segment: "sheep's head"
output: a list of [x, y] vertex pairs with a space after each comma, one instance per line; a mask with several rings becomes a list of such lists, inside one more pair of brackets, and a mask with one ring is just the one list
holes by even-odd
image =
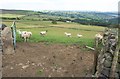
[[27, 32], [24, 32], [24, 34], [27, 34]]

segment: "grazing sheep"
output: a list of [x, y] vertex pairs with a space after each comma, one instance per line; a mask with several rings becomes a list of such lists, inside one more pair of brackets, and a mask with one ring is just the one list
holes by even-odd
[[23, 31], [17, 30], [17, 31], [21, 38], [23, 38], [26, 43], [28, 38], [29, 40], [32, 35], [32, 32]]
[[69, 37], [71, 37], [71, 33], [69, 33], [65, 32], [65, 35]]
[[45, 33], [49, 32], [47, 30], [45, 31], [41, 31], [40, 34], [41, 35], [43, 36], [47, 34]]
[[32, 32], [27, 32], [23, 31], [21, 35], [21, 36], [24, 40], [24, 42], [27, 42], [27, 39], [31, 39], [30, 38], [32, 34]]
[[78, 39], [79, 38], [83, 36], [84, 35], [77, 34]]
[[21, 38], [21, 35], [25, 33], [26, 32], [28, 31], [23, 31], [17, 30], [17, 31]]
[[22, 31], [21, 38], [23, 38], [25, 43], [26, 41], [27, 43], [27, 39], [29, 35], [28, 36], [27, 32], [25, 32], [23, 33]]
[[98, 41], [103, 43], [103, 36], [99, 33], [95, 35], [95, 39], [99, 40]]
[[32, 36], [32, 32], [26, 32], [31, 35], [29, 36], [31, 37]]
[[101, 40], [102, 38], [103, 40], [103, 36], [99, 33], [95, 35], [95, 38], [97, 38]]

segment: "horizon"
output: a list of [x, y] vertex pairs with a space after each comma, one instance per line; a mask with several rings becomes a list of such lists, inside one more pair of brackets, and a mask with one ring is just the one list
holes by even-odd
[[105, 12], [99, 11], [91, 11], [79, 10], [29, 10], [25, 9], [27, 10], [21, 9], [0, 9], [1, 10], [14, 10], [18, 11], [16, 10], [20, 11], [18, 10], [25, 11], [39, 11], [37, 12], [41, 11], [39, 12], [45, 11], [43, 12], [52, 11], [65, 11], [63, 12], [67, 11], [66, 12], [72, 11], [70, 12], [94, 12], [103, 13], [107, 13], [107, 12], [110, 13], [117, 13], [119, 11], [105, 11]]
[[[37, 0], [33, 1], [35, 0], [28, 1], [30, 0], [22, 1], [14, 0], [10, 1], [6, 0], [2, 0], [0, 4], [1, 4], [0, 7], [0, 9], [16, 10], [25, 10], [40, 11], [78, 11], [93, 12], [118, 12], [118, 4], [119, 0], [113, 0], [115, 1], [111, 0], [113, 1], [105, 0], [106, 1], [102, 0], [101, 1], [99, 0], [94, 0], [90, 1], [84, 0], [85, 1], [81, 0], [72, 1], [66, 0], [44, 0], [46, 1], [41, 0]], [[9, 5], [11, 6], [8, 6]]]

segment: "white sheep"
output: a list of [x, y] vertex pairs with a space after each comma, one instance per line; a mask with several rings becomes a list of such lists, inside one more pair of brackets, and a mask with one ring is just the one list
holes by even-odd
[[95, 35], [95, 39], [99, 41], [97, 42], [102, 42], [103, 44], [103, 35], [102, 35], [99, 33]]
[[24, 31], [18, 30], [17, 31], [21, 38], [21, 35], [27, 32], [28, 31]]
[[77, 35], [78, 39], [79, 38], [83, 36], [84, 35], [78, 34]]
[[95, 38], [101, 40], [103, 39], [103, 36], [99, 33], [95, 35]]
[[27, 32], [30, 36], [31, 37], [32, 36], [32, 32]]
[[47, 31], [48, 30], [44, 31], [41, 31], [40, 34], [41, 35], [43, 36], [46, 35]]
[[29, 40], [32, 35], [32, 32], [24, 31], [17, 30], [17, 31], [21, 38], [23, 38], [26, 43], [28, 38]]
[[25, 39], [24, 40], [26, 43], [28, 38], [29, 40], [32, 34], [32, 32], [28, 32], [24, 31], [21, 33], [21, 37]]
[[71, 37], [72, 34], [70, 33], [65, 32], [65, 35], [69, 37]]

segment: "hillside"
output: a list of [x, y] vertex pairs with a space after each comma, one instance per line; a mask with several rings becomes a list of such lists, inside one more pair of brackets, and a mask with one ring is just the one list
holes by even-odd
[[117, 24], [117, 13], [113, 12], [91, 12], [75, 11], [38, 11], [22, 10], [8, 10], [2, 9], [2, 17], [1, 17], [4, 21], [4, 19], [7, 20], [7, 19], [9, 20], [13, 20], [17, 18], [19, 20], [30, 20], [45, 21], [51, 21], [53, 20], [65, 22], [68, 21], [74, 22], [87, 25], [91, 25], [104, 26], [111, 26], [111, 25], [113, 26]]

